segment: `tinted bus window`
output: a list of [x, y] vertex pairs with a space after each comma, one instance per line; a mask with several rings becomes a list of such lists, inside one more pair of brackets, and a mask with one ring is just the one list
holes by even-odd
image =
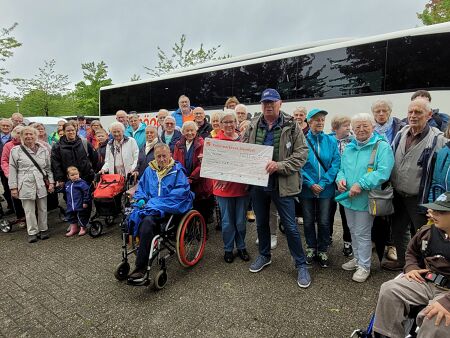
[[129, 109], [128, 100], [128, 87], [122, 87], [120, 88], [116, 88], [104, 90], [101, 91], [100, 98], [101, 116], [115, 115], [118, 110], [124, 110], [128, 111], [134, 109]]
[[129, 97], [128, 104], [131, 110], [137, 111], [139, 113], [147, 113], [151, 111], [150, 106], [151, 98], [150, 83], [143, 83], [145, 84], [133, 85], [128, 88], [128, 93]]
[[185, 77], [175, 78], [167, 80], [157, 81], [151, 83], [151, 111], [155, 112], [162, 108], [170, 110], [176, 110], [178, 107], [178, 100], [180, 96], [186, 93], [185, 82]]
[[388, 56], [387, 75], [386, 90], [390, 91], [410, 89], [428, 88], [448, 88], [450, 85], [450, 69], [449, 65], [450, 55], [450, 34], [434, 34], [432, 38], [429, 36], [411, 36], [388, 41]]
[[206, 107], [223, 107], [226, 100], [232, 94], [232, 87], [233, 71], [229, 69], [224, 69], [226, 70], [214, 71], [186, 77], [186, 94], [191, 100], [192, 105]]

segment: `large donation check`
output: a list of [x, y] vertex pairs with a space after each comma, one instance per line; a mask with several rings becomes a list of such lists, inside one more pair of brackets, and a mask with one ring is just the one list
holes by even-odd
[[253, 144], [212, 139], [206, 138], [204, 143], [203, 156], [200, 176], [206, 178], [260, 186], [267, 186], [268, 182], [269, 176], [265, 168], [268, 162], [272, 160], [273, 152], [273, 147]]

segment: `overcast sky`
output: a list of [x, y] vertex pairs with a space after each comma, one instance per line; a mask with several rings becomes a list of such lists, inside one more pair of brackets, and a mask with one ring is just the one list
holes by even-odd
[[186, 34], [188, 47], [198, 48], [202, 41], [207, 48], [221, 44], [220, 54], [229, 54], [236, 56], [258, 51], [319, 40], [343, 37], [361, 37], [421, 26], [415, 14], [422, 11], [426, 0], [323, 0], [316, 1], [296, 0], [167, 0], [163, 1], [145, 0], [126, 1], [110, 0], [52, 0], [0, 0], [0, 27], [8, 27], [15, 22], [20, 23], [13, 35], [23, 44], [6, 64], [13, 77], [31, 78], [43, 64], [44, 60], [55, 59], [57, 72], [69, 75], [72, 85], [82, 79], [81, 63], [104, 60], [109, 67], [109, 74], [114, 83], [127, 82], [133, 74], [140, 74], [142, 79], [148, 77], [143, 66], [154, 66], [157, 62], [156, 47], [160, 46], [164, 50], [169, 50], [182, 34]]

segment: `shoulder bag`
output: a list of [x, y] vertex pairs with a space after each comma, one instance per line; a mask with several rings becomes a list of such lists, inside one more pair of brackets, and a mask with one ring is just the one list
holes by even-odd
[[48, 177], [34, 159], [31, 155], [22, 144], [20, 146], [22, 150], [29, 158], [41, 174], [42, 174], [45, 186], [48, 191], [49, 185], [50, 187], [50, 182]]
[[[394, 209], [393, 202], [394, 192], [392, 186], [389, 181], [385, 188], [379, 190], [377, 189], [369, 190], [368, 195], [368, 206], [369, 214], [376, 216], [386, 216], [390, 215], [394, 213]], [[382, 141], [380, 140], [376, 142], [376, 143], [372, 151], [368, 167], [368, 172], [373, 171], [376, 153], [378, 148], [378, 144]]]

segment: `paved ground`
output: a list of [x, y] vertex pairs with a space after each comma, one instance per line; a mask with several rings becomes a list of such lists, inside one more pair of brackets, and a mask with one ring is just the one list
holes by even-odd
[[[279, 246], [273, 253], [273, 264], [260, 273], [253, 274], [248, 271], [248, 264], [237, 259], [233, 264], [224, 263], [220, 232], [211, 230], [204, 259], [194, 269], [182, 269], [174, 257], [169, 263], [169, 282], [164, 290], [157, 292], [145, 287], [132, 287], [115, 280], [113, 274], [121, 256], [120, 230], [117, 223], [99, 238], [64, 238], [66, 225], [59, 221], [55, 211], [50, 216], [50, 240], [28, 245], [25, 231], [15, 228], [8, 234], [0, 233], [0, 337], [49, 337], [53, 336], [68, 337], [112, 336], [116, 337], [165, 336], [222, 337], [347, 337], [354, 328], [366, 326], [375, 305], [379, 287], [382, 282], [391, 278], [393, 274], [380, 271], [374, 257], [374, 273], [366, 283], [360, 284], [351, 281], [351, 272], [342, 271], [340, 266], [345, 260], [341, 253], [340, 231], [336, 230], [334, 243], [331, 249], [332, 266], [325, 270], [315, 265], [311, 270], [313, 284], [308, 290], [300, 289], [295, 282], [296, 274], [283, 236], [279, 235]], [[253, 258], [256, 254], [254, 225], [248, 224], [248, 249]]]

